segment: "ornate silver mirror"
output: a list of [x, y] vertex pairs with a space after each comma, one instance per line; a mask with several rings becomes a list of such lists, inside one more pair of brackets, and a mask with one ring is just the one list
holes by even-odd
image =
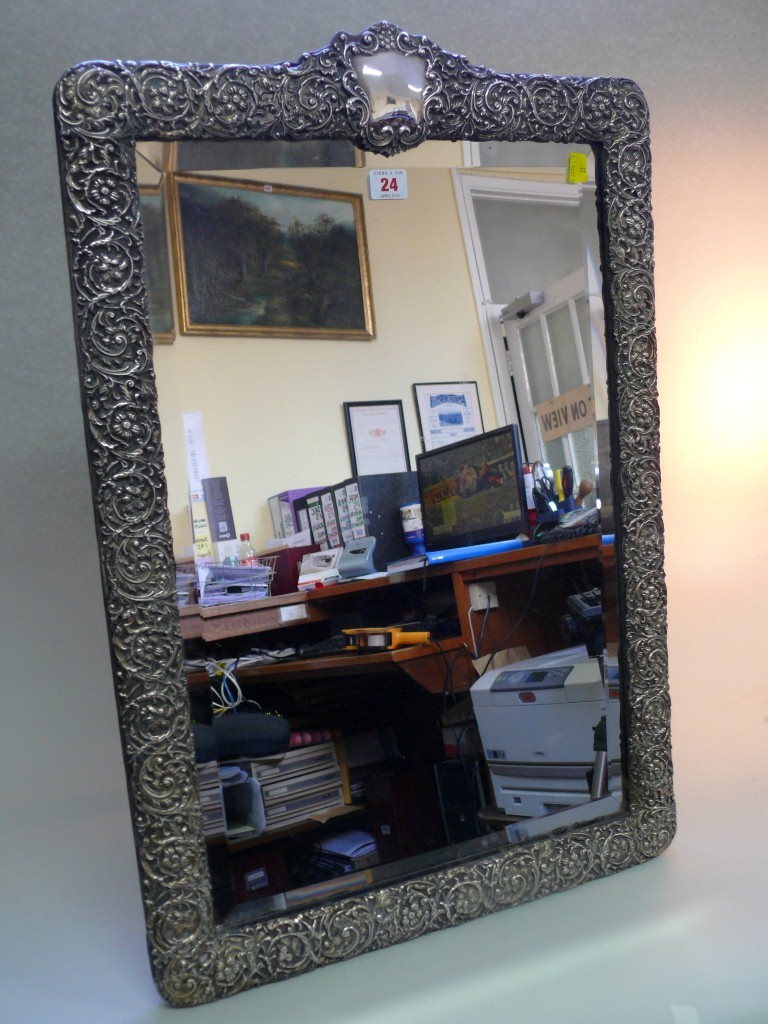
[[[160, 993], [174, 1005], [198, 1004], [452, 925], [628, 868], [660, 853], [672, 839], [675, 826], [670, 749], [655, 357], [648, 117], [643, 95], [630, 80], [498, 74], [385, 22], [355, 36], [340, 32], [326, 47], [290, 63], [259, 67], [100, 61], [77, 66], [62, 77], [54, 98], [85, 424], [117, 701], [153, 971]], [[198, 785], [168, 496], [173, 467], [166, 474], [147, 296], [136, 155], [138, 144], [194, 141], [350, 142], [379, 168], [434, 145], [558, 144], [593, 158], [600, 326], [592, 334], [597, 380], [592, 389], [600, 448], [602, 528], [586, 561], [600, 571], [608, 645], [599, 655], [603, 685], [610, 653], [616, 674], [616, 788], [587, 802], [588, 811], [546, 818], [545, 827], [522, 827], [508, 809], [473, 838], [456, 837], [391, 856], [340, 884], [283, 883], [279, 900], [245, 900], [233, 914], [217, 899], [213, 882], [216, 866], [205, 832]], [[317, 354], [322, 340], [307, 340], [307, 361], [333, 358], [340, 369], [353, 342]], [[403, 700], [413, 719], [433, 717], [434, 691]], [[450, 648], [457, 688], [469, 688], [465, 642]], [[502, 318], [520, 327], [530, 308], [510, 295]], [[285, 692], [306, 675], [288, 668], [279, 681]], [[467, 567], [456, 588], [490, 576]], [[398, 237], [399, 256], [406, 264], [411, 238], [406, 230]], [[353, 346], [358, 361], [384, 340]], [[538, 553], [525, 571], [538, 586]], [[383, 672], [393, 700], [404, 690]], [[501, 423], [506, 399], [502, 387], [495, 407]], [[470, 173], [482, 193], [484, 167]], [[596, 354], [603, 342], [605, 367], [600, 371]], [[374, 334], [372, 315], [361, 333]], [[434, 380], [444, 380], [437, 357]]]

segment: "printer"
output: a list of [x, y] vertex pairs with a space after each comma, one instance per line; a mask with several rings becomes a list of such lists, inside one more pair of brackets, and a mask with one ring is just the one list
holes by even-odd
[[590, 801], [592, 777], [598, 751], [604, 750], [607, 763], [606, 794], [620, 800], [621, 780], [619, 675], [616, 658], [590, 656], [584, 644], [488, 671], [477, 680], [471, 688], [472, 703], [491, 778], [496, 805], [507, 815], [525, 818], [552, 814]]

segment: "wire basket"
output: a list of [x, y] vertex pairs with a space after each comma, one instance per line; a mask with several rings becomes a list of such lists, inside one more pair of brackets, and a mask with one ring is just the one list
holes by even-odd
[[277, 556], [261, 556], [257, 563], [248, 565], [222, 565], [206, 564], [198, 567], [199, 603], [204, 606], [217, 605], [262, 599], [271, 596], [271, 586], [275, 571]]

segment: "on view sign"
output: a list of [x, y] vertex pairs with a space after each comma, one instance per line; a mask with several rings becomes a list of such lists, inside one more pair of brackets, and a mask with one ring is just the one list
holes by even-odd
[[572, 432], [589, 427], [594, 427], [595, 423], [594, 403], [589, 385], [584, 385], [557, 396], [534, 407], [534, 411], [538, 419], [542, 440], [546, 442], [558, 439]]

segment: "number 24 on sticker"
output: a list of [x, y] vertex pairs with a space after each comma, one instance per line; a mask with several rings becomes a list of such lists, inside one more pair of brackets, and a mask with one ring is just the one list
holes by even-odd
[[405, 170], [381, 169], [383, 170], [370, 170], [368, 175], [370, 196], [372, 200], [400, 200], [408, 198], [407, 176]]

